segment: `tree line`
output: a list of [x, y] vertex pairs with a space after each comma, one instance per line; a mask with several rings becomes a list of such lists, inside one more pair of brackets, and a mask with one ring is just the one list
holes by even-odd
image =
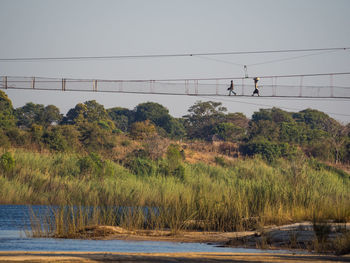
[[230, 113], [220, 102], [206, 101], [198, 101], [188, 109], [188, 113], [180, 118], [176, 118], [170, 115], [168, 109], [161, 104], [149, 102], [139, 104], [133, 109], [115, 107], [108, 109], [94, 100], [79, 103], [64, 116], [56, 106], [52, 105], [45, 106], [40, 104], [28, 103], [18, 108], [13, 108], [11, 101], [4, 92], [0, 90], [0, 147], [28, 147], [39, 150], [47, 149], [52, 151], [107, 152], [117, 147], [116, 138], [120, 135], [126, 136], [133, 140], [143, 140], [156, 136], [172, 140], [193, 141], [217, 141], [234, 143], [239, 150], [240, 154], [250, 156], [258, 154], [270, 162], [280, 157], [291, 158], [297, 155], [302, 154], [325, 161], [337, 163], [350, 163], [350, 124], [344, 125], [319, 110], [307, 109], [298, 112], [288, 112], [278, 108], [262, 109], [254, 113], [250, 120], [243, 113]]

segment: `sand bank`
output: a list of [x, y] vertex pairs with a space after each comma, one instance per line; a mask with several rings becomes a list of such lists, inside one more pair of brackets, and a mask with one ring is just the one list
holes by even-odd
[[342, 257], [323, 255], [301, 255], [270, 253], [255, 254], [241, 253], [114, 253], [92, 252], [22, 252], [0, 252], [0, 262], [148, 262], [154, 262], [158, 263], [163, 262], [334, 262], [350, 262], [350, 256], [342, 256]]

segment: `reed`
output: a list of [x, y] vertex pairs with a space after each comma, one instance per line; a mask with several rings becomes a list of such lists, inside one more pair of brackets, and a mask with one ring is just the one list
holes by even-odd
[[[107, 160], [103, 160], [103, 165], [98, 172], [91, 170], [82, 170], [78, 163], [81, 157], [75, 154], [40, 154], [14, 149], [15, 165], [11, 171], [0, 171], [0, 202], [10, 204], [44, 204], [60, 207], [55, 210], [54, 223], [49, 229], [54, 229], [57, 236], [68, 236], [64, 233], [73, 233], [90, 224], [105, 224], [116, 225], [131, 229], [154, 229], [169, 228], [175, 233], [184, 229], [227, 231], [249, 229], [254, 229], [267, 224], [280, 224], [303, 220], [312, 220], [316, 210], [320, 218], [342, 222], [350, 220], [350, 179], [337, 171], [315, 166], [305, 159], [290, 161], [281, 159], [269, 165], [259, 158], [241, 159], [226, 163], [225, 167], [208, 165], [201, 163], [192, 164], [182, 163], [184, 169], [183, 176], [165, 175], [152, 168], [152, 174], [135, 175], [121, 165]], [[156, 169], [158, 162], [150, 161]]]

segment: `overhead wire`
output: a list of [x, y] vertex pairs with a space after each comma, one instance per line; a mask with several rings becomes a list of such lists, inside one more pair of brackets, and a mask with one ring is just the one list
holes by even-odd
[[309, 54], [298, 56], [291, 57], [287, 58], [284, 58], [272, 60], [256, 63], [251, 64], [247, 64], [249, 67], [262, 65], [274, 63], [281, 62], [298, 59], [308, 57], [322, 55], [330, 53], [338, 52], [340, 50], [332, 50], [330, 51], [326, 51], [320, 52], [313, 54]]
[[0, 58], [0, 62], [5, 62], [28, 61], [41, 61], [50, 60], [54, 61], [67, 60], [92, 60], [99, 59], [97, 60], [110, 59], [130, 59], [141, 58], [139, 59], [148, 58], [155, 58], [178, 57], [206, 56], [231, 55], [237, 55], [256, 54], [279, 53], [288, 53], [305, 52], [328, 51], [345, 50], [349, 50], [350, 47], [334, 47], [332, 48], [319, 48], [291, 49], [269, 50], [245, 51], [216, 52], [192, 53], [154, 54], [130, 55], [120, 55], [98, 56], [75, 56], [53, 57], [26, 57], [4, 58]]

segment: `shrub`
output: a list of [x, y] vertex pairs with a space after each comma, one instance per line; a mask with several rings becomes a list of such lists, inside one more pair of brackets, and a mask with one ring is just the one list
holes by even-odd
[[169, 168], [173, 171], [178, 167], [179, 167], [184, 159], [183, 151], [181, 150], [180, 146], [175, 144], [171, 144], [168, 148], [166, 153], [166, 157], [168, 161]]
[[8, 172], [12, 170], [14, 168], [15, 164], [15, 160], [13, 156], [10, 152], [5, 152], [0, 158], [0, 167], [3, 171]]
[[78, 164], [81, 173], [85, 173], [96, 174], [94, 175], [99, 174], [102, 172], [103, 166], [103, 162], [98, 154], [92, 152], [87, 156], [83, 157], [78, 160]]
[[290, 158], [292, 158], [297, 155], [298, 152], [296, 147], [292, 146], [287, 143], [276, 143], [265, 140], [259, 140], [261, 141], [257, 141], [249, 142], [240, 146], [240, 150], [242, 154], [246, 155], [251, 156], [258, 154], [260, 154], [263, 158], [269, 162], [271, 162], [281, 157]]
[[126, 167], [130, 169], [130, 170], [133, 174], [141, 176], [145, 176], [152, 175], [155, 171], [156, 170], [151, 160], [145, 158], [135, 157], [137, 158], [133, 158], [127, 161], [126, 166]]
[[51, 149], [55, 151], [63, 151], [67, 150], [68, 146], [67, 142], [63, 137], [57, 128], [44, 133], [43, 138], [44, 143]]
[[10, 145], [10, 141], [9, 139], [3, 131], [0, 131], [0, 146], [3, 147], [9, 147]]
[[15, 146], [22, 146], [26, 144], [27, 143], [27, 139], [28, 137], [27, 133], [15, 127], [11, 128], [9, 128], [6, 132], [7, 137], [10, 139], [12, 145]]
[[133, 139], [144, 139], [148, 137], [152, 136], [156, 134], [156, 127], [148, 120], [141, 122], [136, 122], [131, 125], [131, 127], [130, 134]]

